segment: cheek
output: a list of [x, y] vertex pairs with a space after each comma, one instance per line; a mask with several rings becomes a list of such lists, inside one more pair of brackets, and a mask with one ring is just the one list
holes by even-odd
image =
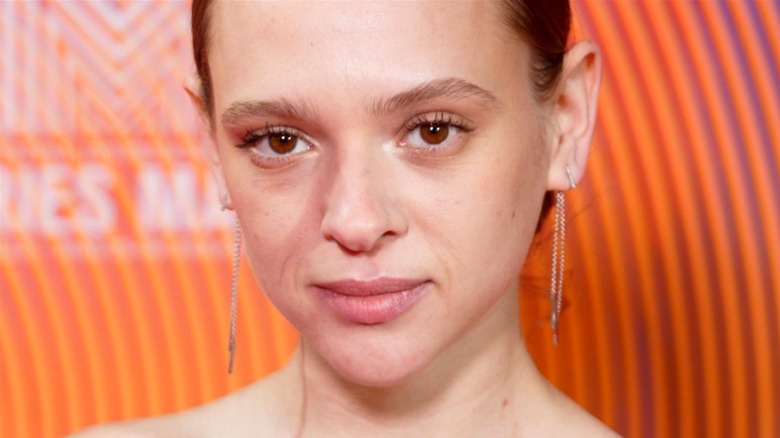
[[243, 177], [236, 175], [234, 181], [228, 180], [228, 184], [241, 225], [245, 244], [245, 251], [255, 277], [270, 297], [295, 286], [295, 267], [299, 264], [313, 244], [311, 237], [313, 233], [301, 230], [319, 230], [315, 212], [311, 211], [312, 202], [308, 202], [309, 187], [303, 184], [293, 185], [284, 190], [269, 186], [269, 182], [250, 175]]
[[496, 144], [508, 144], [498, 153], [486, 156], [479, 165], [472, 164], [455, 178], [444, 181], [428, 182], [432, 201], [425, 204], [417, 205], [414, 216], [422, 234], [446, 271], [451, 283], [463, 283], [470, 287], [483, 287], [485, 279], [495, 280], [502, 287], [517, 277], [536, 228], [545, 191], [544, 186], [546, 170], [543, 153], [532, 151], [543, 146], [531, 140], [524, 144], [506, 142], [500, 143], [496, 139]]

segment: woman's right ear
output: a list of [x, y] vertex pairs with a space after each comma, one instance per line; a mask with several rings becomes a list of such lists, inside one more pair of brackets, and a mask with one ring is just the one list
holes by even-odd
[[201, 146], [207, 163], [217, 184], [218, 193], [223, 194], [228, 193], [218, 153], [217, 146], [216, 137], [212, 121], [201, 95], [201, 82], [198, 76], [194, 74], [185, 79], [183, 86], [200, 118], [202, 128], [206, 133], [207, 141], [202, 142]]

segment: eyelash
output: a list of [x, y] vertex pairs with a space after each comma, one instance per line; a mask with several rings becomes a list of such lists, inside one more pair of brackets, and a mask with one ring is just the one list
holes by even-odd
[[247, 130], [243, 137], [241, 138], [240, 143], [236, 144], [235, 146], [240, 149], [244, 149], [251, 148], [265, 137], [274, 134], [286, 134], [297, 137], [300, 139], [305, 139], [303, 133], [296, 129], [284, 126], [268, 124], [263, 129], [257, 130]]
[[[416, 130], [426, 125], [440, 125], [454, 128], [465, 133], [473, 132], [476, 128], [463, 118], [453, 114], [439, 111], [440, 112], [418, 114], [403, 125], [402, 131], [404, 139]], [[276, 134], [284, 134], [296, 137], [301, 141], [312, 144], [300, 130], [286, 126], [270, 124], [259, 130], [247, 130], [235, 146], [240, 149], [250, 149], [256, 146], [268, 136]], [[257, 153], [253, 155], [253, 160], [258, 160], [261, 166], [287, 162], [299, 154], [287, 154], [273, 155]], [[414, 151], [413, 154], [426, 153], [443, 153], [451, 144], [451, 139], [444, 143], [426, 148], [427, 152], [419, 151]], [[402, 141], [400, 146], [405, 146]]]
[[426, 124], [433, 124], [444, 125], [456, 128], [468, 133], [474, 131], [475, 128], [465, 120], [450, 113], [438, 112], [432, 114], [430, 113], [419, 114], [407, 122], [404, 126], [405, 133], [408, 134]]

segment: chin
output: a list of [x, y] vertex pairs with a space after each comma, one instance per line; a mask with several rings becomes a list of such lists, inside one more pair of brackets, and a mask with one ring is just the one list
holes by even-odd
[[405, 345], [397, 339], [386, 342], [381, 342], [381, 337], [370, 343], [345, 343], [341, 345], [344, 349], [334, 348], [326, 349], [322, 357], [337, 374], [343, 379], [359, 386], [379, 388], [388, 388], [404, 384], [418, 375], [430, 364], [432, 355], [420, 350], [415, 344]]
[[425, 368], [421, 365], [415, 366], [407, 361], [405, 363], [392, 360], [367, 360], [363, 358], [357, 359], [350, 363], [343, 363], [331, 364], [341, 377], [350, 382], [363, 387], [380, 388], [390, 388], [400, 386], [412, 379]]

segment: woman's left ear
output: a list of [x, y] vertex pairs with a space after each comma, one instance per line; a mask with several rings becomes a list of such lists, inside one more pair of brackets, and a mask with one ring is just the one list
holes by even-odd
[[553, 142], [551, 151], [552, 155], [548, 172], [548, 190], [559, 191], [570, 189], [571, 183], [565, 167], [569, 167], [575, 183], [579, 184], [584, 173], [595, 123], [601, 76], [601, 55], [598, 47], [594, 42], [586, 40], [575, 44], [565, 53], [563, 69], [556, 93], [553, 98], [553, 121], [555, 125]]

